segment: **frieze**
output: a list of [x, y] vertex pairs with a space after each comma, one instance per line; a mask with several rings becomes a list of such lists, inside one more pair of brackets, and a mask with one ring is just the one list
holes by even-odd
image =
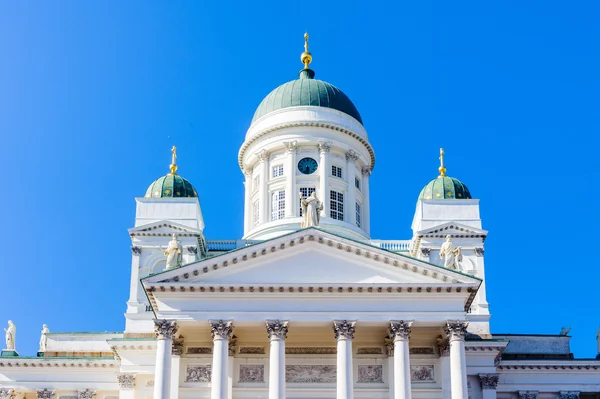
[[538, 397], [539, 392], [537, 391], [520, 391], [518, 392], [519, 396], [519, 399], [537, 399]]
[[357, 383], [383, 383], [383, 365], [358, 365], [358, 376]]
[[213, 349], [210, 347], [188, 347], [187, 350], [187, 354], [208, 354], [208, 355], [213, 353]]
[[335, 365], [286, 365], [286, 382], [291, 383], [335, 383], [337, 370]]
[[119, 384], [120, 388], [122, 388], [131, 389], [135, 387], [135, 381], [136, 375], [131, 373], [123, 373], [125, 374], [121, 374], [117, 375], [117, 380]]
[[239, 351], [240, 354], [265, 354], [265, 348], [263, 347], [241, 347]]
[[[479, 374], [480, 383], [482, 389], [491, 389], [495, 390], [497, 386], [499, 378], [497, 374]], [[564, 398], [567, 399], [573, 399], [571, 398]]]
[[411, 381], [416, 382], [430, 382], [435, 381], [434, 376], [434, 365], [411, 365], [410, 367]]
[[264, 383], [264, 365], [251, 365], [246, 364], [240, 365], [239, 374], [239, 383]]
[[421, 354], [428, 355], [433, 354], [435, 353], [433, 347], [414, 347], [409, 349], [409, 353], [412, 354]]
[[365, 347], [361, 348], [357, 348], [357, 355], [368, 355], [383, 354], [382, 348], [380, 347]]
[[186, 372], [186, 377], [185, 382], [211, 382], [211, 365], [203, 365], [201, 366], [188, 366]]
[[286, 347], [285, 352], [286, 354], [295, 355], [317, 355], [315, 354], [321, 355], [325, 354], [326, 355], [330, 355], [337, 354], [337, 349], [334, 347]]

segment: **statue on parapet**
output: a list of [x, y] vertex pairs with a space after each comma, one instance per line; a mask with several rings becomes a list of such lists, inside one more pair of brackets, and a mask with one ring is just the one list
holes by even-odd
[[320, 218], [319, 214], [323, 209], [323, 205], [321, 201], [316, 197], [316, 193], [313, 191], [305, 200], [301, 191], [299, 195], [301, 203], [303, 220], [302, 219], [301, 228], [304, 228], [314, 226], [319, 226]]
[[164, 252], [164, 255], [167, 257], [166, 262], [166, 270], [167, 270], [179, 267], [182, 265], [182, 261], [183, 249], [181, 242], [177, 238], [176, 234], [172, 234], [172, 239], [169, 243], [167, 248]]
[[16, 327], [12, 321], [13, 320], [9, 320], [8, 323], [8, 328], [4, 329], [6, 336], [5, 334], [6, 346], [6, 350], [10, 350], [13, 351], [15, 350], [16, 334]]
[[572, 329], [572, 325], [570, 325], [568, 329], [564, 326], [562, 327], [560, 332], [559, 335], [563, 336], [567, 336], [571, 330]]
[[447, 234], [446, 240], [442, 245], [440, 251], [440, 256], [444, 261], [444, 267], [449, 269], [460, 270], [460, 263], [462, 259], [461, 247], [455, 247], [451, 240], [452, 236]]
[[50, 331], [46, 324], [43, 324], [43, 328], [41, 332], [41, 335], [39, 345], [39, 352], [45, 352], [47, 349], [47, 344], [48, 334]]

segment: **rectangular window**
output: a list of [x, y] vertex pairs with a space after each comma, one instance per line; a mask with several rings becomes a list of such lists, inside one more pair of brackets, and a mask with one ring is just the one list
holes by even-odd
[[260, 175], [256, 175], [253, 179], [253, 182], [252, 187], [253, 191], [254, 191], [258, 190], [260, 183]]
[[342, 221], [344, 220], [343, 213], [344, 215], [343, 193], [337, 192], [332, 190], [330, 193], [330, 218]]
[[356, 177], [355, 178], [355, 187], [360, 190], [360, 179]]
[[[302, 187], [301, 186], [300, 191], [302, 194], [303, 198], [307, 198], [309, 196], [314, 192], [315, 192], [315, 188], [313, 187]], [[299, 215], [302, 216], [302, 206], [300, 202], [300, 204]]]
[[252, 206], [252, 216], [253, 226], [255, 226], [259, 224], [259, 201], [255, 201]]
[[334, 165], [332, 165], [332, 176], [340, 178], [342, 178], [342, 168]]
[[272, 202], [271, 209], [272, 215], [271, 220], [278, 220], [284, 218], [285, 214], [285, 193], [286, 192], [283, 190], [272, 192]]
[[283, 170], [284, 172], [283, 165], [277, 165], [272, 167], [272, 178], [275, 178], [283, 176]]
[[357, 201], [356, 206], [356, 225], [359, 227], [361, 227], [361, 206]]

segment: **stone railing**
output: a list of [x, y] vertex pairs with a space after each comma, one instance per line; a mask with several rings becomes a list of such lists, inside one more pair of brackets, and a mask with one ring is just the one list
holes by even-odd
[[412, 240], [371, 240], [370, 243], [372, 245], [389, 251], [398, 252], [408, 252], [411, 250], [411, 246]]

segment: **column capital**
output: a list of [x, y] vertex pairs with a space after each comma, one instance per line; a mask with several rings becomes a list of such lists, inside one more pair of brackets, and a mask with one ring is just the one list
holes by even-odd
[[361, 174], [364, 176], [370, 176], [372, 171], [372, 168], [368, 167], [363, 167], [361, 170]]
[[157, 319], [154, 320], [155, 328], [155, 334], [158, 339], [172, 339], [178, 328], [176, 322], [171, 320]]
[[183, 348], [184, 342], [183, 338], [179, 337], [181, 338], [173, 339], [172, 346], [172, 355], [179, 356], [181, 356], [183, 352]]
[[273, 341], [274, 340], [284, 340], [287, 338], [288, 328], [288, 321], [274, 320], [266, 320], [266, 327], [269, 339]]
[[345, 153], [346, 160], [347, 160], [353, 163], [357, 161], [359, 158], [355, 151], [351, 150], [350, 150]]
[[15, 394], [15, 390], [12, 388], [0, 388], [0, 399], [11, 399], [13, 398]]
[[86, 389], [84, 390], [78, 390], [78, 398], [81, 399], [94, 399], [96, 395], [97, 390]]
[[37, 396], [38, 399], [52, 399], [54, 396], [56, 391], [53, 389], [49, 390], [51, 389], [44, 388], [46, 389], [40, 389], [36, 390]]
[[335, 320], [333, 323], [333, 327], [334, 333], [336, 340], [352, 340], [354, 337], [355, 329], [356, 325], [356, 321], [339, 320]]
[[137, 256], [141, 255], [142, 248], [138, 246], [131, 246], [131, 248], [132, 254]]
[[519, 399], [537, 399], [538, 397], [539, 391], [518, 391]]
[[228, 340], [232, 337], [233, 329], [233, 320], [209, 320], [210, 325], [211, 329], [211, 334], [214, 340]]
[[437, 347], [440, 357], [446, 357], [450, 355], [450, 348], [449, 341], [447, 338], [443, 338], [441, 335], [437, 337], [436, 342]]
[[448, 320], [444, 327], [444, 331], [448, 336], [452, 340], [457, 339], [464, 340], [469, 322], [468, 321], [454, 320]]
[[244, 168], [243, 171], [245, 177], [249, 180], [251, 177], [253, 173], [253, 168]]
[[288, 153], [292, 153], [297, 151], [297, 142], [295, 139], [294, 141], [286, 142], [283, 143]]
[[330, 149], [331, 147], [329, 143], [323, 141], [319, 141], [317, 145], [318, 149], [320, 153], [326, 152], [330, 152]]
[[267, 161], [269, 158], [270, 153], [267, 150], [263, 149], [255, 154], [258, 157], [261, 162]]
[[559, 394], [559, 399], [579, 399], [580, 392], [578, 391], [560, 391]]
[[499, 378], [498, 374], [479, 374], [479, 378], [482, 390], [483, 389], [489, 389], [496, 390]]
[[403, 340], [407, 340], [410, 338], [411, 328], [413, 321], [397, 320], [391, 320], [390, 323], [389, 330], [390, 336], [394, 341]]
[[394, 342], [392, 338], [388, 336], [384, 338], [384, 344], [386, 352], [386, 355], [389, 357], [393, 357], [394, 355]]
[[120, 388], [131, 389], [135, 388], [135, 382], [136, 374], [132, 373], [123, 373], [117, 375], [117, 380]]

